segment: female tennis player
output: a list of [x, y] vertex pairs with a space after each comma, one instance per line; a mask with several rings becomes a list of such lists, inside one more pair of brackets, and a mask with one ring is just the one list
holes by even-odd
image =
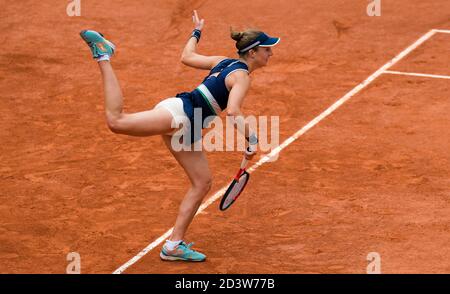
[[[271, 47], [279, 42], [280, 38], [272, 38], [262, 32], [254, 30], [247, 30], [243, 32], [231, 32], [231, 36], [236, 42], [239, 58], [233, 59], [223, 56], [206, 56], [198, 54], [196, 48], [201, 37], [201, 33], [204, 26], [204, 19], [200, 20], [196, 11], [194, 11], [193, 20], [195, 27], [182, 53], [181, 62], [190, 67], [211, 71], [200, 85], [194, 91], [177, 94], [176, 97], [166, 99], [156, 105], [154, 109], [136, 113], [124, 113], [122, 92], [110, 62], [116, 48], [114, 44], [105, 39], [103, 35], [95, 31], [87, 30], [80, 32], [81, 36], [89, 46], [95, 59], [99, 65], [103, 81], [105, 100], [106, 121], [109, 128], [113, 133], [135, 136], [148, 136], [161, 135], [166, 145], [186, 173], [191, 182], [191, 186], [181, 203], [173, 232], [162, 248], [159, 256], [164, 260], [205, 261], [206, 255], [192, 249], [193, 243], [187, 244], [184, 240], [185, 234], [202, 201], [211, 188], [212, 177], [204, 151], [175, 151], [172, 144], [172, 137], [184, 130], [179, 140], [184, 144], [192, 144], [201, 139], [201, 131], [199, 136], [193, 131], [195, 123], [194, 109], [201, 109], [201, 126], [210, 117], [218, 115], [226, 110], [226, 115], [234, 117], [237, 122], [237, 128], [244, 131], [247, 139], [246, 156], [249, 160], [254, 156], [257, 142], [256, 134], [252, 132], [244, 119], [244, 115], [240, 109], [250, 85], [249, 74], [259, 68], [265, 66], [272, 55]], [[190, 125], [190, 129], [183, 128]]]

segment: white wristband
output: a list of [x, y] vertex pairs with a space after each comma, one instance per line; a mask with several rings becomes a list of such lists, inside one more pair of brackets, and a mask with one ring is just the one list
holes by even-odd
[[252, 133], [247, 139], [247, 141], [248, 141], [250, 145], [254, 145], [258, 144], [258, 139], [256, 135], [257, 134]]

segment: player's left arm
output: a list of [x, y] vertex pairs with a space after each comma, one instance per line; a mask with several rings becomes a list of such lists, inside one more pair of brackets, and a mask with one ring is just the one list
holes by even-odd
[[200, 20], [198, 16], [197, 11], [194, 10], [193, 19], [195, 25], [195, 29], [191, 37], [188, 41], [182, 53], [181, 60], [182, 63], [193, 68], [209, 70], [227, 57], [224, 56], [207, 56], [199, 54], [196, 51], [198, 42], [200, 38], [201, 32], [204, 26], [204, 19]]

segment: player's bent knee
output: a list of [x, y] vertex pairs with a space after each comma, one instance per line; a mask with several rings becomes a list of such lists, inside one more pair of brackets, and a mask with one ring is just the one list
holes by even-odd
[[211, 189], [212, 185], [212, 177], [206, 177], [202, 179], [197, 181], [196, 182], [194, 185], [195, 188], [199, 190], [204, 194], [208, 193]]

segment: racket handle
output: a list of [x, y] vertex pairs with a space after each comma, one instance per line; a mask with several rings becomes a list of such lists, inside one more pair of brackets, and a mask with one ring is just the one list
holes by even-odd
[[244, 170], [246, 167], [248, 163], [248, 161], [245, 157], [245, 155], [242, 161], [240, 169], [241, 167], [241, 170]]
[[248, 161], [245, 157], [245, 155], [241, 163], [240, 169], [236, 175], [235, 178], [236, 181], [239, 181], [239, 178], [243, 172], [244, 172], [247, 165]]

